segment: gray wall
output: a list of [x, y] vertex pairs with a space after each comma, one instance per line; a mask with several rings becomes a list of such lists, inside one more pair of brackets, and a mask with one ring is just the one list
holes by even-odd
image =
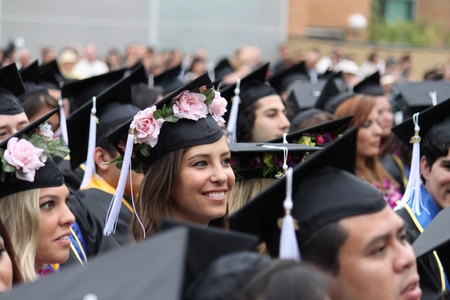
[[48, 44], [55, 46], [58, 50], [69, 44], [82, 44], [93, 41], [97, 44], [100, 54], [104, 55], [113, 47], [123, 51], [127, 44], [133, 42], [154, 46], [158, 49], [180, 47], [188, 53], [201, 46], [207, 47], [210, 51], [211, 58], [215, 60], [225, 55], [231, 55], [238, 46], [248, 44], [260, 46], [264, 59], [271, 60], [276, 58], [278, 45], [286, 39], [287, 0], [125, 0], [0, 0], [0, 40], [3, 47], [11, 37], [25, 37], [26, 45], [36, 56], [41, 45]]

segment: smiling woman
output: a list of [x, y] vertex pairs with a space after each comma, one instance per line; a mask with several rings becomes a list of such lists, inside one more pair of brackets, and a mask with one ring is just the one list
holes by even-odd
[[[234, 174], [230, 165], [230, 154], [226, 138], [216, 122], [223, 122], [222, 116], [225, 112], [226, 100], [220, 96], [220, 93], [212, 89], [212, 84], [207, 75], [205, 74], [170, 94], [161, 100], [155, 105], [140, 112], [131, 120], [111, 133], [108, 138], [123, 154], [119, 159], [122, 169], [121, 177], [126, 176], [127, 164], [131, 162], [132, 167], [139, 167], [145, 174], [138, 197], [135, 201], [135, 214], [132, 220], [132, 230], [134, 239], [139, 240], [151, 235], [158, 230], [160, 218], [166, 217], [208, 226], [226, 227], [227, 207], [228, 199], [234, 184]], [[114, 229], [114, 224], [117, 217], [114, 212], [119, 207], [122, 196], [120, 192], [120, 179], [105, 228], [105, 233], [109, 235]], [[129, 130], [127, 142], [122, 139], [126, 135]]]

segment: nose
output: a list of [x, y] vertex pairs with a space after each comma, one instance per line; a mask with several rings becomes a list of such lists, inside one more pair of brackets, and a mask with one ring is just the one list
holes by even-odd
[[378, 122], [375, 122], [373, 128], [373, 130], [372, 131], [375, 136], [377, 136], [381, 135], [382, 131], [382, 129], [380, 125], [379, 126]]
[[215, 166], [211, 175], [211, 182], [219, 184], [224, 184], [228, 179], [228, 175], [225, 169], [226, 168], [229, 166], [225, 166], [220, 163], [216, 166]]
[[75, 222], [75, 217], [66, 204], [63, 204], [63, 206], [61, 209], [60, 222], [62, 226], [64, 226], [69, 225], [69, 226]]
[[413, 250], [411, 246], [408, 242], [405, 241], [404, 244], [399, 245], [399, 250], [394, 263], [394, 268], [395, 272], [402, 272], [408, 269], [415, 268], [416, 260]]
[[284, 113], [281, 113], [280, 116], [281, 116], [280, 119], [280, 128], [284, 131], [286, 132], [289, 131], [290, 126], [290, 122], [289, 121]]

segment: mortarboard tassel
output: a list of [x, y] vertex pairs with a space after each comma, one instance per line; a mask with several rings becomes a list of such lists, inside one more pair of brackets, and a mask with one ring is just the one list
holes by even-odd
[[410, 143], [413, 143], [412, 157], [410, 174], [408, 179], [408, 183], [404, 194], [401, 200], [397, 205], [394, 210], [397, 210], [401, 208], [405, 205], [407, 205], [412, 209], [415, 214], [419, 216], [421, 215], [420, 208], [421, 207], [429, 214], [428, 210], [422, 205], [421, 192], [421, 184], [422, 182], [420, 176], [420, 144], [421, 138], [419, 135], [420, 128], [418, 118], [419, 120], [419, 113], [416, 113], [413, 115], [414, 129], [415, 132], [413, 137], [411, 137]]
[[287, 138], [287, 133], [283, 133], [283, 143], [286, 144], [288, 143]]
[[109, 207], [105, 223], [103, 234], [107, 236], [115, 232], [116, 227], [121, 205], [125, 187], [127, 181], [128, 173], [131, 169], [131, 156], [133, 151], [133, 147], [135, 138], [134, 133], [135, 125], [134, 118], [131, 123], [129, 133], [127, 137], [124, 156], [118, 184], [116, 190]]
[[96, 107], [96, 98], [95, 95], [92, 99], [93, 101], [93, 105], [91, 111], [89, 131], [89, 137], [87, 155], [86, 167], [80, 188], [81, 189], [85, 188], [89, 183], [93, 174], [95, 173], [95, 169], [94, 152], [96, 145], [97, 124]]
[[432, 105], [434, 106], [437, 105], [437, 91], [435, 90], [433, 91], [429, 91], [429, 95], [432, 101]]
[[67, 129], [66, 116], [62, 99], [61, 95], [61, 93], [58, 101], [60, 116], [60, 127], [61, 131], [62, 139], [64, 146], [68, 146], [69, 145]]
[[240, 79], [238, 78], [236, 82], [236, 87], [234, 91], [235, 95], [233, 96], [231, 109], [228, 123], [227, 127], [227, 131], [229, 135], [229, 143], [235, 143], [237, 142], [236, 135], [237, 119], [239, 110], [240, 98], [239, 96], [240, 92]]
[[285, 215], [283, 219], [282, 224], [280, 240], [280, 244], [279, 259], [287, 259], [291, 260], [300, 261], [301, 259], [295, 231], [295, 227], [294, 220], [291, 213], [293, 207], [292, 194], [292, 180], [293, 172], [292, 168], [288, 168], [286, 175], [286, 197], [283, 203], [285, 211]]

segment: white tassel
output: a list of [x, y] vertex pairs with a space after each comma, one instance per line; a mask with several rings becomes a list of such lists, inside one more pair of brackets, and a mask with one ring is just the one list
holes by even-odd
[[280, 259], [287, 259], [291, 260], [300, 261], [300, 253], [295, 232], [295, 226], [293, 217], [291, 216], [291, 212], [293, 207], [292, 194], [292, 180], [293, 172], [292, 168], [287, 169], [286, 182], [286, 197], [283, 204], [285, 211], [285, 215], [283, 219], [280, 240], [280, 248], [279, 255]]
[[287, 133], [283, 133], [283, 143], [287, 144], [288, 143], [287, 138]]
[[236, 82], [236, 87], [234, 91], [235, 95], [232, 100], [232, 106], [227, 126], [227, 131], [229, 135], [229, 142], [232, 143], [237, 143], [236, 134], [237, 120], [238, 116], [240, 100], [239, 93], [240, 95], [240, 79], [238, 78]]
[[413, 114], [414, 129], [415, 133], [410, 142], [413, 143], [412, 157], [410, 174], [408, 179], [408, 183], [404, 194], [399, 204], [395, 208], [396, 211], [406, 205], [410, 207], [416, 215], [420, 216], [421, 214], [420, 210], [421, 206], [429, 215], [429, 211], [423, 206], [421, 196], [421, 186], [422, 182], [420, 176], [420, 139], [419, 133], [420, 129], [418, 120], [419, 118], [419, 113]]
[[62, 139], [64, 146], [68, 146], [69, 145], [67, 129], [66, 116], [63, 103], [61, 96], [60, 97], [58, 101], [60, 114], [60, 127], [61, 131]]
[[437, 91], [435, 90], [433, 91], [429, 91], [429, 96], [431, 97], [432, 103], [433, 106], [437, 105]]
[[103, 232], [103, 234], [107, 236], [115, 232], [116, 227], [121, 205], [125, 187], [127, 180], [129, 170], [131, 166], [131, 156], [133, 151], [134, 139], [135, 138], [134, 133], [135, 124], [133, 119], [130, 128], [126, 143], [125, 153], [124, 153], [122, 166], [118, 183], [116, 190], [109, 207]]
[[94, 153], [96, 145], [97, 124], [96, 107], [96, 99], [95, 95], [92, 99], [93, 101], [93, 105], [91, 111], [89, 131], [89, 138], [87, 154], [86, 169], [80, 187], [80, 189], [86, 188], [89, 183], [93, 174], [95, 174], [95, 168]]

